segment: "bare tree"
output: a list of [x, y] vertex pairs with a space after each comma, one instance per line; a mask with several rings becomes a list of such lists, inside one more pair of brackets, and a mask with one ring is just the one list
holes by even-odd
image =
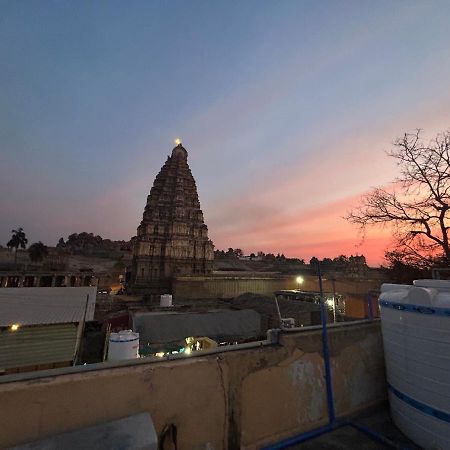
[[396, 252], [403, 255], [406, 261], [420, 261], [429, 263], [439, 257], [449, 264], [450, 260], [449, 230], [450, 222], [450, 130], [438, 135], [428, 145], [424, 145], [421, 135], [421, 129], [412, 134], [408, 134], [394, 142], [394, 148], [386, 154], [396, 159], [400, 170], [400, 176], [396, 179], [391, 188], [376, 188], [362, 198], [360, 204], [347, 215], [346, 219], [358, 225], [364, 233], [367, 226], [391, 226], [397, 242]]

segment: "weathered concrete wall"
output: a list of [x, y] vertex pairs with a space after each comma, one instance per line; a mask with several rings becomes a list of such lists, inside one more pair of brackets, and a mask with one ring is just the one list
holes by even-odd
[[[282, 335], [281, 344], [286, 353], [284, 358], [274, 364], [263, 365], [243, 378], [241, 400], [242, 410], [240, 434], [242, 447], [246, 449], [259, 448], [262, 444], [272, 443], [327, 423], [327, 409], [324, 366], [321, 354], [321, 346], [320, 331]], [[356, 413], [385, 399], [386, 393], [383, 354], [380, 331], [378, 325], [342, 327], [329, 332], [335, 406], [337, 416], [344, 416]]]
[[[79, 372], [79, 368], [57, 370], [64, 375], [28, 380], [0, 383], [0, 422], [2, 430], [0, 434], [0, 447], [6, 447], [65, 431], [147, 411], [151, 414], [158, 434], [169, 422], [177, 425], [179, 449], [255, 449], [265, 444], [277, 441], [325, 423], [327, 419], [326, 399], [320, 330], [305, 330], [301, 332], [281, 334], [280, 344], [214, 354], [174, 361], [151, 363], [139, 361], [129, 366]], [[338, 416], [350, 414], [385, 400], [385, 383], [381, 335], [378, 323], [340, 326], [329, 330], [336, 407]]]
[[273, 295], [273, 292], [283, 289], [296, 289], [295, 277], [251, 277], [243, 275], [241, 276], [188, 277], [177, 277], [174, 281], [172, 287], [173, 294], [175, 298], [233, 298], [244, 293], [248, 292], [265, 295]]

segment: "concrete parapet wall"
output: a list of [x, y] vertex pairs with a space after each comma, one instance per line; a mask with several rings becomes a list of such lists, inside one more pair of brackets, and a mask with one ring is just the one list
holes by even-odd
[[[6, 378], [0, 379], [0, 397], [2, 401], [0, 412], [0, 448], [7, 447], [42, 438], [54, 434], [143, 412], [150, 412], [158, 434], [168, 423], [176, 424], [179, 450], [214, 449], [254, 449], [326, 423], [327, 408], [320, 328], [281, 334], [279, 344], [248, 347], [233, 351], [214, 353], [172, 361], [150, 362], [142, 360], [118, 367], [96, 365], [96, 371], [89, 366], [58, 370], [18, 381]], [[331, 359], [337, 416], [352, 414], [383, 401], [386, 395], [382, 344], [379, 322], [336, 326], [329, 329]]]

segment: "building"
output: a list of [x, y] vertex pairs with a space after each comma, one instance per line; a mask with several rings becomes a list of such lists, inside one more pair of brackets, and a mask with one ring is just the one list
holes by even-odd
[[179, 143], [174, 149], [161, 169], [155, 180], [147, 200], [142, 220], [137, 230], [137, 237], [135, 242], [130, 283], [132, 291], [137, 292], [160, 293], [171, 292], [173, 276], [192, 275], [204, 275], [211, 272], [214, 256], [214, 245], [208, 237], [208, 230], [201, 210], [195, 181], [192, 174], [187, 161], [188, 154], [185, 148]]
[[141, 355], [146, 355], [166, 350], [172, 347], [178, 350], [185, 346], [186, 339], [193, 337], [206, 337], [218, 342], [231, 343], [259, 339], [261, 334], [261, 316], [255, 311], [250, 309], [236, 310], [228, 310], [219, 309], [204, 311], [165, 311], [135, 312], [132, 319], [133, 325], [133, 330], [139, 333], [141, 349]]
[[18, 269], [0, 270], [0, 288], [7, 288], [38, 287], [78, 287], [82, 286], [87, 287], [100, 285], [99, 281], [101, 277], [106, 278], [105, 274], [94, 273], [91, 271], [54, 271], [36, 270]]
[[96, 287], [85, 287], [65, 288], [57, 287], [49, 288], [41, 287], [39, 288], [4, 288], [0, 290], [0, 374], [6, 374], [68, 366], [72, 365], [76, 360], [79, 352], [82, 335], [85, 322], [93, 320], [96, 300]]

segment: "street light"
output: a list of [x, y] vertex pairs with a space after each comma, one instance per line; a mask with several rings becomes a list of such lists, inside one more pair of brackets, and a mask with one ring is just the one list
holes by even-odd
[[296, 281], [298, 285], [299, 289], [300, 289], [301, 286], [304, 282], [304, 278], [301, 276], [297, 276], [296, 279]]

